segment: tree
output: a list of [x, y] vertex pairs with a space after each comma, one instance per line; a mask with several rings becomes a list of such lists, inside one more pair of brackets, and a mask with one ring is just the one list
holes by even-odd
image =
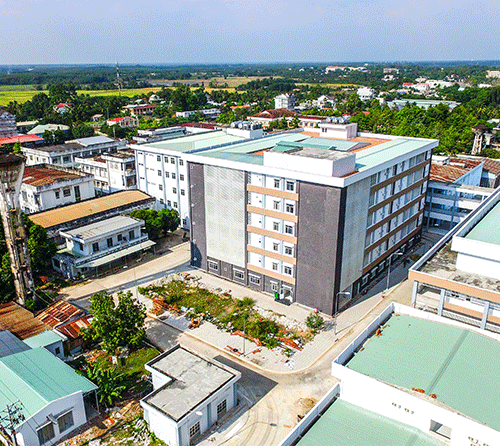
[[320, 329], [324, 326], [324, 321], [323, 317], [318, 314], [314, 313], [312, 313], [307, 316], [306, 321], [306, 325], [309, 329], [316, 330]]
[[74, 126], [72, 130], [73, 137], [77, 139], [82, 138], [90, 137], [94, 136], [94, 130], [91, 126], [84, 124], [80, 124], [75, 126]]
[[116, 368], [110, 368], [106, 369], [99, 365], [86, 364], [86, 375], [88, 379], [98, 386], [98, 390], [97, 392], [100, 403], [105, 405], [110, 408], [116, 400], [121, 397], [121, 392], [127, 387], [123, 385], [124, 379], [124, 374], [118, 372]]
[[57, 251], [57, 246], [53, 239], [49, 238], [45, 229], [41, 226], [33, 223], [29, 229], [29, 237], [27, 243], [29, 250], [32, 267], [34, 272], [38, 273], [49, 267], [50, 267], [52, 256], [54, 256]]
[[90, 340], [101, 340], [105, 349], [109, 352], [115, 351], [118, 347], [125, 347], [136, 348], [142, 343], [146, 336], [144, 323], [146, 315], [146, 307], [133, 298], [131, 292], [126, 293], [120, 292], [117, 295], [118, 302], [115, 306], [113, 296], [105, 291], [93, 295], [90, 300], [91, 304], [90, 309], [93, 319], [90, 326], [86, 329], [81, 331], [83, 339]]
[[166, 236], [168, 231], [172, 232], [176, 230], [180, 224], [180, 220], [178, 212], [174, 209], [161, 209], [158, 213], [162, 225], [163, 235]]

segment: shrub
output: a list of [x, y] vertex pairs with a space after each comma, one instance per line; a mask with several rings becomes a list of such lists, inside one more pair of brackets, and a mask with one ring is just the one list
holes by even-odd
[[313, 330], [317, 330], [322, 328], [324, 324], [324, 320], [323, 317], [318, 314], [314, 313], [311, 313], [306, 319], [305, 323], [308, 328]]

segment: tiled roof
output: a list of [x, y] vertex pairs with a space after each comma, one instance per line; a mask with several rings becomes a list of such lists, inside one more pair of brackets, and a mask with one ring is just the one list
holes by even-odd
[[23, 183], [36, 187], [79, 178], [83, 176], [83, 175], [75, 173], [71, 173], [51, 168], [45, 167], [29, 167], [29, 166], [25, 168], [23, 179]]
[[51, 327], [35, 318], [32, 313], [14, 302], [3, 304], [0, 305], [0, 330], [7, 330], [21, 339], [25, 339], [51, 329]]
[[65, 301], [58, 301], [40, 313], [36, 317], [37, 319], [54, 328], [57, 326], [65, 323], [76, 317], [80, 317], [84, 315], [84, 311], [73, 305]]
[[287, 109], [281, 108], [283, 109], [276, 109], [264, 110], [266, 111], [260, 113], [253, 116], [252, 117], [256, 118], [260, 118], [277, 119], [285, 117], [293, 117], [298, 115], [298, 114], [294, 112]]
[[446, 182], [450, 183], [454, 182], [467, 173], [470, 169], [467, 168], [448, 165], [441, 165], [431, 164], [430, 180]]
[[467, 169], [472, 169], [478, 166], [484, 160], [480, 159], [476, 159], [478, 160], [473, 159], [459, 158], [450, 158], [450, 162], [451, 162], [453, 166], [460, 167], [464, 166], [463, 167]]
[[15, 136], [2, 138], [0, 138], [0, 145], [5, 144], [14, 144], [18, 142], [20, 143], [24, 143], [35, 142], [43, 141], [43, 138], [40, 137], [36, 135], [19, 135]]
[[217, 127], [213, 124], [210, 124], [198, 122], [193, 122], [191, 123], [186, 123], [179, 125], [182, 127], [187, 127], [200, 128], [213, 130]]

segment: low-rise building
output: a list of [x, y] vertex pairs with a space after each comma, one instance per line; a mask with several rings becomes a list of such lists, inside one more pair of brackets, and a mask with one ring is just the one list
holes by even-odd
[[241, 376], [240, 372], [232, 369], [214, 360], [207, 359], [181, 346], [177, 345], [146, 364], [146, 370], [151, 371], [154, 391], [140, 401], [144, 411], [144, 418], [148, 424], [151, 431], [170, 446], [189, 446], [236, 405], [237, 401], [237, 382]]
[[428, 231], [443, 234], [462, 221], [486, 199], [493, 193], [495, 189], [481, 187], [482, 175], [484, 164], [481, 159], [465, 159], [437, 156], [433, 156], [429, 183], [424, 213], [424, 225]]
[[[0, 407], [16, 409], [16, 416], [12, 421], [4, 417], [0, 419], [0, 434], [20, 446], [39, 446], [49, 444], [54, 444], [98, 414], [97, 387], [47, 350], [39, 347], [0, 358]], [[11, 432], [10, 427], [15, 428], [15, 433]]]
[[71, 104], [67, 103], [60, 103], [55, 105], [54, 104], [53, 110], [58, 113], [61, 114], [67, 113], [71, 108]]
[[0, 138], [6, 138], [19, 135], [16, 124], [16, 116], [10, 113], [6, 110], [0, 107]]
[[357, 94], [361, 101], [370, 101], [374, 99], [376, 93], [374, 89], [367, 87], [362, 87], [357, 90]]
[[275, 108], [276, 109], [281, 109], [294, 110], [295, 106], [295, 98], [296, 100], [295, 94], [291, 93], [285, 93], [279, 95], [274, 98]]
[[138, 126], [139, 122], [137, 118], [132, 116], [126, 116], [124, 117], [119, 117], [113, 118], [107, 121], [107, 125], [110, 126], [118, 125], [122, 128], [133, 128]]
[[188, 111], [184, 111], [176, 112], [176, 117], [180, 117], [187, 118], [192, 116], [196, 114], [196, 113], [200, 113], [210, 118], [215, 119], [220, 116], [221, 112], [219, 108], [212, 108], [210, 109], [203, 109]]
[[44, 132], [46, 131], [50, 132], [61, 131], [66, 134], [69, 130], [69, 126], [61, 124], [46, 124], [44, 125], [37, 125], [27, 132], [27, 134], [32, 135], [36, 135], [42, 137]]
[[65, 357], [64, 343], [66, 342], [67, 338], [56, 330], [47, 330], [47, 331], [26, 339], [23, 342], [31, 348], [35, 349], [41, 346], [60, 359], [64, 359]]
[[130, 113], [134, 116], [143, 116], [150, 115], [152, 114], [154, 109], [159, 106], [156, 104], [147, 104], [143, 103], [145, 104], [140, 104], [128, 105], [124, 107], [124, 110], [130, 111]]
[[20, 201], [21, 210], [28, 214], [45, 211], [57, 207], [89, 199], [95, 197], [94, 184], [94, 176], [74, 170], [61, 168], [53, 165], [42, 164], [35, 166], [27, 166], [24, 171], [23, 181], [21, 186]]
[[387, 103], [390, 108], [396, 108], [401, 111], [406, 105], [415, 105], [420, 108], [426, 110], [431, 107], [434, 107], [438, 105], [443, 104], [447, 106], [450, 111], [460, 105], [460, 103], [453, 101], [438, 100], [416, 99], [396, 99]]
[[75, 167], [75, 158], [80, 157], [86, 157], [106, 153], [110, 153], [126, 147], [126, 141], [117, 140], [103, 136], [94, 136], [92, 137], [84, 138], [68, 141], [63, 144], [49, 146], [37, 147], [22, 146], [21, 149], [26, 158], [26, 165], [43, 164], [52, 164], [64, 167]]
[[124, 257], [141, 252], [156, 244], [150, 239], [144, 229], [144, 221], [125, 216], [116, 216], [105, 220], [67, 231], [61, 231], [60, 236], [66, 241], [66, 247], [58, 252], [52, 259], [52, 264], [55, 270], [68, 278], [74, 279], [80, 274], [87, 275], [98, 272], [100, 266], [105, 267], [122, 261]]
[[253, 116], [249, 116], [248, 119], [250, 121], [260, 123], [264, 128], [268, 127], [271, 122], [279, 120], [284, 118], [288, 121], [291, 121], [294, 117], [300, 115], [293, 111], [289, 110], [285, 108], [280, 109], [276, 109], [266, 110]]
[[93, 175], [96, 193], [110, 193], [118, 191], [135, 189], [137, 187], [135, 161], [135, 156], [133, 150], [121, 150], [114, 153], [85, 158], [75, 158], [75, 162], [78, 168], [83, 172]]
[[317, 98], [317, 99], [312, 101], [312, 103], [313, 107], [324, 108], [330, 108], [335, 107], [337, 101], [336, 97], [327, 95], [322, 95]]

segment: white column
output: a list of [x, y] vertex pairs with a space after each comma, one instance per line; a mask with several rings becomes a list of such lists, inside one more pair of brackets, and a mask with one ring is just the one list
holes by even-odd
[[415, 308], [417, 296], [417, 294], [419, 283], [418, 281], [414, 281], [413, 286], [412, 296], [411, 303], [411, 307]]
[[444, 305], [445, 295], [445, 289], [441, 289], [439, 306], [438, 309], [438, 316], [442, 316], [443, 309]]
[[489, 301], [485, 301], [484, 306], [483, 314], [480, 328], [484, 330], [486, 328], [486, 324], [489, 311], [490, 303]]

